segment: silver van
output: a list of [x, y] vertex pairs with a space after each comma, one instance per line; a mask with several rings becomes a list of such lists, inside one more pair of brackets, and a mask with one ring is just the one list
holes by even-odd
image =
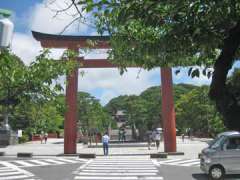
[[210, 143], [209, 147], [206, 148], [202, 150], [201, 155], [201, 160], [200, 167], [202, 171], [208, 174], [210, 178], [216, 180], [223, 179], [224, 175], [227, 174], [240, 174], [240, 133], [235, 131], [236, 132], [231, 132], [221, 133], [221, 135], [216, 137], [216, 139]]

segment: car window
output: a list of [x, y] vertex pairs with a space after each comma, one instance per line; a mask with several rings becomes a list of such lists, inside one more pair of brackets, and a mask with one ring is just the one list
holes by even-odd
[[240, 137], [232, 137], [234, 138], [229, 138], [228, 142], [227, 143], [227, 147], [225, 147], [229, 150], [234, 149], [239, 149], [240, 151]]
[[215, 142], [211, 144], [210, 147], [210, 148], [215, 149], [219, 148], [223, 143], [225, 141], [226, 137], [224, 136], [222, 136], [220, 137], [213, 141]]

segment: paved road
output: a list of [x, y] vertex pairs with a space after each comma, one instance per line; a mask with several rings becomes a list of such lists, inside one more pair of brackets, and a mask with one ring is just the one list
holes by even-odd
[[131, 157], [133, 158], [125, 157], [104, 157], [95, 159], [90, 161], [84, 165], [78, 168], [75, 173], [76, 175], [74, 179], [85, 180], [161, 180], [163, 179], [161, 175], [159, 173], [158, 167], [159, 165], [157, 164], [148, 157], [144, 156], [145, 157]]
[[[77, 179], [84, 180], [174, 180], [178, 179], [191, 180], [208, 180], [207, 176], [200, 171], [199, 166], [199, 159], [178, 159], [158, 160], [160, 159], [153, 160], [146, 156], [132, 156], [128, 157], [116, 156], [111, 157], [97, 157], [96, 159], [90, 160], [74, 158], [61, 157], [37, 159], [26, 159], [18, 160], [8, 159], [0, 160], [0, 180], [79, 180]], [[240, 180], [240, 175], [236, 176], [227, 176], [225, 180]]]
[[0, 160], [0, 180], [55, 180], [59, 180], [64, 179], [68, 180], [73, 179], [73, 176], [72, 171], [88, 161], [88, 160], [84, 159], [74, 158], [70, 158], [56, 157], [52, 158], [48, 157], [49, 158], [39, 159], [25, 159], [17, 160], [9, 159], [5, 158], [4, 160]]

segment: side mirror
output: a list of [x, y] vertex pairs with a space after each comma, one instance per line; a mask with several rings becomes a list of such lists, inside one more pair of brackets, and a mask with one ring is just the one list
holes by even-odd
[[205, 142], [209, 145], [211, 145], [213, 140], [211, 140], [209, 141]]
[[222, 151], [226, 151], [227, 149], [227, 144], [225, 143], [221, 145], [221, 149]]

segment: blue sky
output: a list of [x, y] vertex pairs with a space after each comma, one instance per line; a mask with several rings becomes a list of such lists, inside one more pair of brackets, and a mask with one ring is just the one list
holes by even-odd
[[[12, 51], [22, 58], [26, 64], [30, 63], [38, 53], [41, 48], [39, 43], [34, 40], [31, 35], [31, 30], [40, 31], [40, 32], [56, 34], [62, 31], [65, 26], [71, 21], [71, 17], [65, 14], [61, 14], [57, 18], [53, 18], [54, 14], [53, 11], [66, 6], [63, 0], [56, 0], [57, 3], [49, 4], [52, 0], [0, 0], [0, 8], [13, 11], [13, 15], [11, 18], [15, 25], [15, 31], [12, 43]], [[82, 76], [79, 75], [79, 85], [78, 90], [88, 92], [99, 99], [102, 104], [106, 104], [111, 98], [121, 95], [139, 94], [146, 89], [152, 86], [160, 85], [160, 67], [149, 71], [142, 70], [138, 76], [139, 68], [133, 68], [128, 70], [128, 72], [121, 76], [120, 75], [118, 69], [83, 69], [86, 75]], [[193, 79], [187, 76], [187, 68], [182, 68], [182, 71], [177, 75], [173, 74], [173, 80], [175, 84], [180, 83], [189, 83], [197, 85], [209, 84], [211, 80], [203, 76]], [[93, 29], [83, 24], [75, 24], [66, 31], [66, 34], [73, 34], [90, 35], [94, 34]], [[57, 59], [61, 54], [63, 50], [53, 50], [52, 56]], [[69, 14], [74, 13], [74, 9], [69, 9]], [[90, 56], [96, 56], [94, 53]], [[104, 54], [100, 55], [98, 56], [104, 56]]]

